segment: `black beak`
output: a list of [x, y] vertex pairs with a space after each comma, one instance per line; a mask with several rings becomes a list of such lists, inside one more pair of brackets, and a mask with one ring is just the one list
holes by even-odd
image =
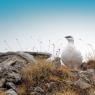
[[65, 36], [65, 38], [72, 38], [72, 36]]

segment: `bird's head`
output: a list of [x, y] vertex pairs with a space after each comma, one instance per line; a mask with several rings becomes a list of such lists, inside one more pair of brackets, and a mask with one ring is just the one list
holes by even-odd
[[65, 36], [65, 38], [69, 41], [67, 42], [74, 43], [74, 38], [71, 36]]

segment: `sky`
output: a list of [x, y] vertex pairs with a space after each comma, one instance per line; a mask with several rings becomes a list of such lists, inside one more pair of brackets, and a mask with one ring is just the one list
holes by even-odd
[[68, 35], [72, 35], [74, 37], [76, 44], [76, 45], [82, 52], [86, 52], [89, 50], [88, 49], [92, 52], [91, 50], [95, 45], [95, 0], [0, 0], [0, 52], [13, 51], [24, 51], [28, 50], [41, 51], [45, 51], [52, 52], [53, 54], [54, 44], [55, 46], [55, 51], [58, 51], [59, 49], [63, 49], [67, 42], [66, 41], [64, 38], [64, 36]]

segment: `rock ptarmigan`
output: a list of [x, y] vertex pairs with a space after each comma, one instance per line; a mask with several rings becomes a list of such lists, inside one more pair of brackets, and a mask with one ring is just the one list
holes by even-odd
[[77, 70], [79, 70], [79, 68], [82, 63], [82, 57], [80, 52], [75, 48], [74, 44], [74, 40], [72, 36], [66, 36], [65, 38], [67, 39], [68, 43], [61, 56], [61, 59], [64, 64], [72, 69]]

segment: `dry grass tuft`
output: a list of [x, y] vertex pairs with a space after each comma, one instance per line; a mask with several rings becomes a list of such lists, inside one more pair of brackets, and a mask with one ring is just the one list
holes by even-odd
[[90, 60], [86, 63], [87, 65], [87, 69], [95, 69], [95, 60]]
[[60, 71], [68, 74], [72, 71], [74, 71], [74, 70], [66, 66], [62, 66], [59, 68], [57, 69], [60, 70]]
[[90, 69], [95, 69], [95, 60], [89, 60], [89, 61], [82, 64], [82, 68], [85, 70]]
[[[26, 89], [26, 87], [24, 83], [22, 84], [17, 86], [17, 94], [20, 95], [25, 95], [27, 87]], [[0, 95], [1, 95], [1, 94], [0, 93]]]
[[44, 80], [47, 79], [50, 74], [50, 72], [52, 65], [51, 63], [47, 63], [46, 61], [40, 60], [37, 64], [33, 64], [33, 65], [28, 64], [25, 68], [23, 68], [21, 72], [22, 72], [22, 75], [23, 79], [27, 86], [34, 85], [32, 86], [38, 85], [43, 82], [42, 81], [44, 78]]
[[62, 74], [64, 75], [60, 78], [63, 80], [69, 81], [68, 80], [72, 81], [76, 80], [76, 77], [72, 75], [72, 73], [74, 70], [65, 66], [61, 66], [61, 67], [57, 69], [57, 72], [60, 72], [62, 76]]
[[0, 91], [0, 95], [6, 95], [5, 91]]
[[48, 62], [44, 60], [40, 60], [37, 64], [31, 65], [30, 64], [26, 66], [26, 67], [22, 69], [22, 76], [24, 80], [26, 83], [26, 84], [39, 85], [41, 82], [41, 80], [56, 81], [63, 80], [67, 80], [65, 79], [71, 80], [72, 76], [71, 78], [70, 73], [72, 70], [71, 69], [64, 66], [62, 66], [57, 69], [55, 68], [54, 64], [51, 63], [53, 62]]
[[53, 95], [81, 95], [79, 94], [75, 91], [70, 89], [67, 90], [62, 91], [64, 92], [58, 92], [55, 94]]
[[[19, 88], [23, 90], [19, 91], [18, 89], [18, 93], [23, 93], [25, 88], [27, 89], [26, 92], [29, 92], [29, 88], [32, 87], [41, 86], [47, 93], [48, 89], [48, 88], [45, 87], [47, 83], [53, 82], [57, 83], [55, 84], [56, 86], [57, 87], [53, 86], [56, 88], [55, 92], [59, 90], [58, 89], [62, 90], [64, 89], [60, 87], [66, 86], [63, 88], [66, 89], [72, 89], [72, 90], [69, 90], [73, 93], [75, 93], [73, 90], [74, 88], [71, 86], [73, 85], [68, 85], [68, 83], [64, 84], [66, 81], [71, 81], [71, 82], [75, 80], [73, 76], [70, 75], [73, 70], [69, 68], [64, 66], [60, 66], [60, 67], [56, 69], [53, 63], [52, 65], [52, 62], [48, 62], [44, 60], [39, 60], [37, 63], [32, 65], [33, 64], [27, 64], [26, 67], [25, 67], [21, 70], [22, 78], [23, 82], [25, 87], [22, 86], [17, 88], [19, 89]], [[68, 94], [68, 93], [72, 93], [71, 92], [67, 91], [66, 92], [67, 94], [62, 94], [63, 95], [76, 95], [78, 94]], [[57, 95], [61, 95], [60, 93]], [[18, 95], [22, 95], [24, 94], [20, 94]]]

